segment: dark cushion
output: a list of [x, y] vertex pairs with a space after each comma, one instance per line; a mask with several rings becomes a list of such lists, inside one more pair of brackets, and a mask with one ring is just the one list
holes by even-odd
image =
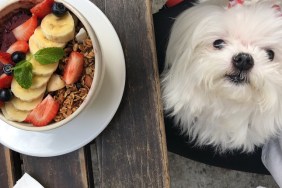
[[[184, 136], [179, 133], [179, 129], [174, 124], [173, 119], [165, 115], [165, 120], [167, 143], [168, 149], [169, 151], [180, 155], [190, 159], [210, 165], [236, 170], [255, 173], [264, 174], [269, 174], [269, 173], [262, 163], [261, 160], [261, 148], [257, 148], [254, 153], [249, 154], [245, 154], [239, 151], [235, 151], [231, 153], [219, 154], [215, 152], [214, 148], [208, 146], [200, 148], [195, 146], [191, 143], [188, 142], [188, 138]], [[167, 45], [171, 27], [173, 24], [175, 19], [179, 14], [193, 5], [191, 0], [187, 0], [173, 7], [169, 8], [163, 8], [158, 12], [153, 15], [154, 21], [155, 32], [157, 51], [159, 66], [159, 72], [162, 73], [165, 57], [165, 53]]]

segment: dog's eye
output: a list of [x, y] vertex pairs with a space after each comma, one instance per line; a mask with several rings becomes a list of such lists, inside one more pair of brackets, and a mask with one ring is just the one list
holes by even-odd
[[273, 50], [269, 49], [267, 49], [266, 52], [268, 57], [270, 61], [273, 61], [275, 54]]
[[224, 47], [225, 43], [225, 41], [221, 39], [218, 39], [214, 41], [213, 44], [214, 48], [218, 49], [222, 49]]

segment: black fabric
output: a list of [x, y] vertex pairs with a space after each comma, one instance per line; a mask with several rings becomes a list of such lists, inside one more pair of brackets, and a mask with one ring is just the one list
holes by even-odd
[[[257, 173], [262, 174], [269, 174], [269, 173], [262, 163], [261, 160], [261, 148], [257, 148], [255, 152], [251, 154], [244, 154], [239, 151], [235, 151], [231, 153], [222, 154], [218, 154], [212, 147], [206, 147], [202, 148], [194, 147], [193, 144], [188, 142], [188, 138], [183, 136], [179, 133], [179, 129], [173, 124], [173, 119], [165, 115], [165, 121], [167, 141], [168, 150], [172, 152], [190, 159], [210, 165], [241, 171]], [[165, 7], [158, 12], [153, 15], [155, 31], [157, 50], [159, 65], [159, 69], [160, 73], [162, 72], [165, 58], [165, 53], [167, 45], [171, 27], [173, 24], [175, 19], [178, 15], [189, 7], [193, 6], [192, 1], [187, 0], [174, 7], [168, 8]]]

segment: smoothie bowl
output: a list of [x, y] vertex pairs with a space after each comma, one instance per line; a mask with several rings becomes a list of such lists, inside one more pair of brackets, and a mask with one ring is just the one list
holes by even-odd
[[98, 40], [93, 29], [82, 13], [78, 12], [73, 6], [66, 1], [42, 0], [7, 0], [4, 3], [0, 3], [0, 106], [1, 108], [0, 119], [12, 126], [29, 131], [45, 131], [60, 127], [79, 115], [87, 106], [93, 102], [98, 94], [102, 84], [104, 73], [104, 66], [102, 62], [102, 56]]

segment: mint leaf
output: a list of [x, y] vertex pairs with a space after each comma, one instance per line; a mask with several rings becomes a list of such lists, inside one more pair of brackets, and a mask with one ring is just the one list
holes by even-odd
[[23, 68], [25, 65], [26, 62], [27, 64], [27, 60], [24, 60], [20, 61], [20, 62], [16, 64], [16, 66], [11, 69], [14, 70], [15, 70]]
[[32, 86], [32, 76], [33, 78], [32, 69], [32, 64], [29, 62], [24, 60], [24, 61], [19, 62], [13, 69], [14, 71], [14, 77], [18, 83], [22, 88], [27, 89]]
[[63, 58], [64, 54], [64, 52], [63, 48], [52, 47], [50, 48], [45, 48], [38, 51], [34, 54], [34, 57], [39, 63], [44, 64], [50, 64], [59, 62], [59, 60]]

